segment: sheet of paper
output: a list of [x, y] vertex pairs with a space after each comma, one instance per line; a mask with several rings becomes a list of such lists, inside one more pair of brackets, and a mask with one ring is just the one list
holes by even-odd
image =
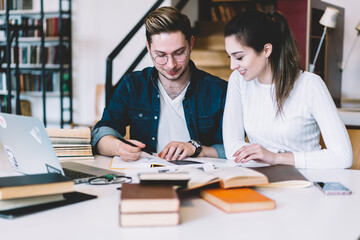
[[124, 169], [143, 168], [149, 168], [155, 165], [158, 166], [172, 166], [176, 165], [172, 163], [158, 157], [158, 156], [147, 154], [149, 153], [142, 152], [141, 157], [139, 160], [135, 161], [126, 161], [122, 160], [122, 158], [118, 156], [116, 156], [112, 159], [110, 169]]
[[[134, 177], [135, 182], [139, 173], [152, 172], [164, 172], [179, 171], [183, 171], [188, 172], [189, 169], [199, 169], [199, 171], [208, 172], [214, 170], [213, 163], [204, 161], [200, 163], [189, 164], [183, 165], [178, 165], [160, 158], [155, 155], [151, 155], [147, 153], [143, 152], [140, 159], [136, 161], [127, 162], [127, 161], [122, 160], [120, 156], [116, 156], [112, 159], [110, 169], [120, 169], [128, 175]], [[196, 159], [194, 158], [191, 160], [196, 161]]]
[[232, 160], [220, 158], [199, 157], [198, 157], [196, 158], [184, 158], [187, 160], [191, 160], [206, 163], [212, 163], [215, 169], [216, 168], [229, 167], [233, 166], [252, 167], [260, 167], [269, 166], [269, 164], [256, 162], [257, 161], [250, 161], [244, 164], [240, 163], [236, 163]]

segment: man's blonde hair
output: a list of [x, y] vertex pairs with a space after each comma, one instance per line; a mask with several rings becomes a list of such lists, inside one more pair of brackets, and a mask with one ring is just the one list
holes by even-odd
[[184, 34], [186, 40], [190, 42], [191, 36], [191, 26], [189, 18], [185, 15], [181, 13], [177, 8], [171, 7], [165, 6], [167, 7], [162, 7], [155, 10], [148, 15], [145, 20], [146, 36], [148, 42], [150, 45], [152, 41], [151, 36], [162, 33], [170, 33], [180, 31]]

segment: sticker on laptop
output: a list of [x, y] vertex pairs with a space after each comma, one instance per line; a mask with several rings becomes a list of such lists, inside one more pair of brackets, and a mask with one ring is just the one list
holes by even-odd
[[42, 143], [40, 135], [40, 131], [38, 127], [34, 126], [36, 127], [33, 127], [31, 131], [30, 130], [30, 134], [34, 137], [34, 139], [41, 144]]
[[6, 120], [1, 116], [0, 117], [0, 126], [4, 128], [8, 127], [7, 126]]
[[58, 169], [50, 165], [46, 164], [45, 165], [48, 173], [53, 173], [62, 174], [62, 172]]
[[4, 144], [4, 147], [6, 152], [8, 156], [8, 158], [15, 170], [18, 171], [19, 169], [20, 168], [15, 156], [15, 155], [11, 147], [7, 145]]

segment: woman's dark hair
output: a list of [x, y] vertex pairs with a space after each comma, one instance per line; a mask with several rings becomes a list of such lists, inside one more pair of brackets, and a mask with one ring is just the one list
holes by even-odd
[[272, 47], [272, 52], [269, 57], [269, 61], [273, 74], [273, 78], [272, 80], [275, 86], [274, 90], [276, 98], [278, 113], [282, 112], [283, 106], [286, 100], [289, 96], [295, 82], [299, 75], [301, 69], [300, 58], [297, 44], [292, 34], [286, 18], [278, 12], [266, 13], [255, 11], [246, 11], [234, 17], [228, 24], [225, 30], [225, 37], [234, 35], [240, 43], [253, 49], [258, 53], [263, 52], [265, 44], [271, 43]]

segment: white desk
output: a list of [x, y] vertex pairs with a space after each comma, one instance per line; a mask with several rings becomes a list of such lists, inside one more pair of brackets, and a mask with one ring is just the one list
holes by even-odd
[[[76, 190], [87, 193], [97, 195], [97, 199], [46, 211], [26, 216], [12, 220], [0, 219], [0, 240], [35, 239], [87, 239], [103, 240], [108, 239], [142, 240], [153, 239], [177, 239], [181, 240], [190, 239], [219, 239], [223, 240], [228, 239], [302, 239], [353, 240], [360, 238], [360, 171], [352, 170], [303, 170], [302, 172], [309, 180], [326, 181], [339, 181], [352, 190], [353, 194], [349, 196], [327, 196], [314, 187], [298, 189], [257, 189], [262, 193], [276, 201], [277, 205], [276, 210], [243, 213], [227, 214], [199, 198], [186, 199], [182, 201], [180, 210], [181, 218], [181, 224], [173, 227], [131, 228], [123, 228], [119, 226], [119, 213], [118, 208], [120, 191], [116, 190], [117, 185], [93, 186], [82, 184], [76, 186]], [[97, 157], [96, 161], [81, 161], [108, 169], [111, 159], [104, 157]]]
[[340, 117], [344, 123], [345, 125], [356, 126], [360, 126], [360, 110], [359, 108], [355, 109], [349, 108], [350, 109], [342, 108], [338, 108], [338, 110]]

